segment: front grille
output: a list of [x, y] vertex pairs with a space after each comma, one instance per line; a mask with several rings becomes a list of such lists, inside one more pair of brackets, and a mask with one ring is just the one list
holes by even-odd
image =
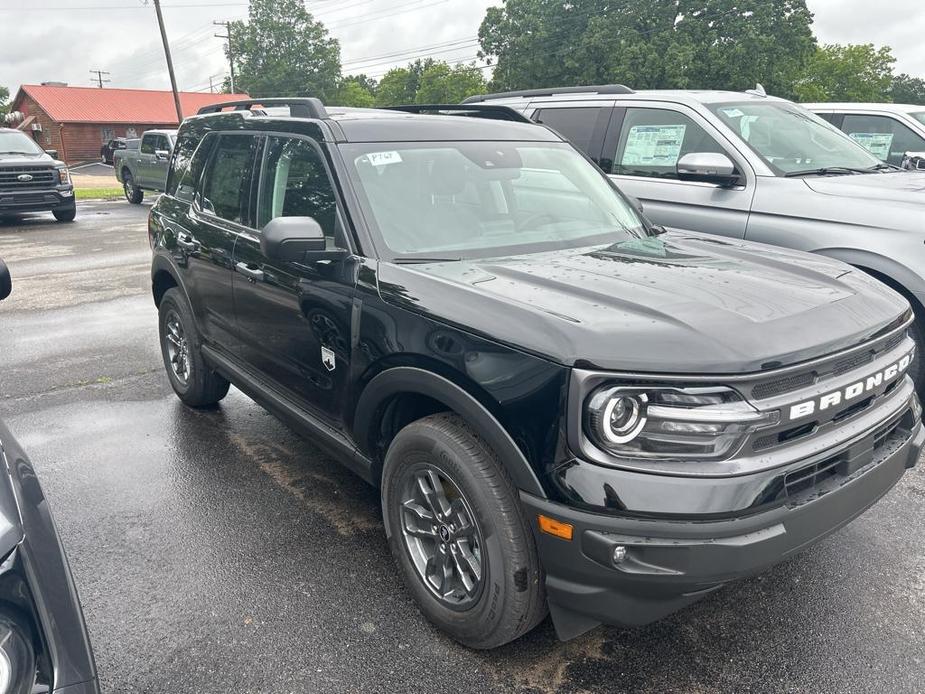
[[[58, 182], [57, 172], [54, 168], [42, 167], [21, 167], [0, 167], [0, 190], [8, 191], [21, 189], [54, 187]], [[20, 180], [20, 176], [32, 176], [27, 180]]]
[[866, 352], [862, 352], [836, 362], [834, 366], [833, 372], [835, 376], [841, 375], [872, 362], [874, 358], [874, 352], [870, 351]]
[[778, 395], [796, 390], [813, 385], [817, 376], [814, 371], [809, 371], [773, 381], [758, 384], [752, 391], [753, 397], [757, 399], [762, 399]]

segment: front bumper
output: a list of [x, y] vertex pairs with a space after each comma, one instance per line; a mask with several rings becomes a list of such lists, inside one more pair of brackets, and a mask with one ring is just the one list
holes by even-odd
[[[532, 522], [540, 559], [545, 571], [549, 605], [560, 639], [572, 638], [602, 623], [633, 626], [651, 623], [691, 603], [729, 581], [758, 573], [802, 550], [850, 522], [876, 502], [899, 481], [905, 471], [915, 465], [925, 443], [925, 433], [916, 408], [911, 407], [906, 427], [899, 427], [885, 440], [871, 435], [853, 442], [842, 475], [832, 475], [812, 488], [800, 490], [782, 502], [722, 517], [700, 518], [693, 514], [685, 518], [636, 517], [589, 512], [521, 493], [521, 499]], [[539, 513], [574, 526], [571, 542], [540, 532], [535, 519]], [[626, 558], [617, 565], [612, 559], [615, 546], [626, 547]], [[661, 500], [666, 509], [671, 506], [671, 498]]]
[[72, 185], [65, 185], [51, 188], [0, 190], [0, 213], [19, 213], [43, 211], [48, 211], [71, 208], [76, 204]]

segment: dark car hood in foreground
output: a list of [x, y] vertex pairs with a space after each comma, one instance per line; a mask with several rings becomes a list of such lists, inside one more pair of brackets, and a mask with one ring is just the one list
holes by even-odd
[[674, 232], [608, 247], [472, 261], [404, 265], [380, 264], [380, 292], [385, 300], [501, 342], [571, 366], [652, 373], [744, 373], [804, 361], [860, 343], [904, 314], [909, 305], [898, 294], [851, 267], [825, 258], [769, 246], [696, 234]]
[[17, 546], [22, 539], [23, 533], [18, 505], [12, 488], [10, 476], [11, 472], [8, 467], [16, 457], [12, 449], [17, 446], [11, 435], [4, 425], [0, 421], [0, 447], [4, 452], [0, 457], [0, 560]]
[[807, 186], [817, 193], [874, 201], [880, 206], [885, 202], [925, 204], [925, 173], [910, 171], [896, 171], [898, 172], [812, 177], [803, 179]]

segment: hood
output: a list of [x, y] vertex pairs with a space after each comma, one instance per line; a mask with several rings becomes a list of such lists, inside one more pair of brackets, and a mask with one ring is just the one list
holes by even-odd
[[0, 153], [0, 166], [7, 165], [52, 165], [56, 163], [54, 159], [48, 154], [43, 152], [34, 154], [12, 153]]
[[18, 445], [4, 425], [0, 421], [0, 560], [4, 557], [20, 543], [23, 538], [23, 531], [20, 513], [12, 485], [10, 465], [22, 455]]
[[659, 236], [599, 247], [504, 258], [414, 265], [379, 264], [380, 292], [384, 300], [568, 366], [649, 373], [745, 373], [797, 363], [859, 344], [894, 322], [909, 309], [905, 299], [863, 273], [837, 261], [780, 248], [698, 234], [670, 232]]
[[925, 204], [925, 172], [911, 171], [896, 171], [898, 172], [847, 175], [807, 177], [802, 179], [811, 190], [827, 195], [848, 197], [854, 200], [869, 200], [879, 204], [885, 202]]

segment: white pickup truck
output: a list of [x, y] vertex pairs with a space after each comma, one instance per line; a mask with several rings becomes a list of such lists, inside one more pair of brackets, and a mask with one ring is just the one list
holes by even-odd
[[142, 202], [145, 191], [163, 192], [166, 180], [169, 159], [176, 139], [176, 130], [149, 130], [144, 133], [139, 141], [129, 141], [126, 149], [115, 151], [113, 155], [113, 166], [116, 177], [122, 185], [126, 199], [134, 205]]

